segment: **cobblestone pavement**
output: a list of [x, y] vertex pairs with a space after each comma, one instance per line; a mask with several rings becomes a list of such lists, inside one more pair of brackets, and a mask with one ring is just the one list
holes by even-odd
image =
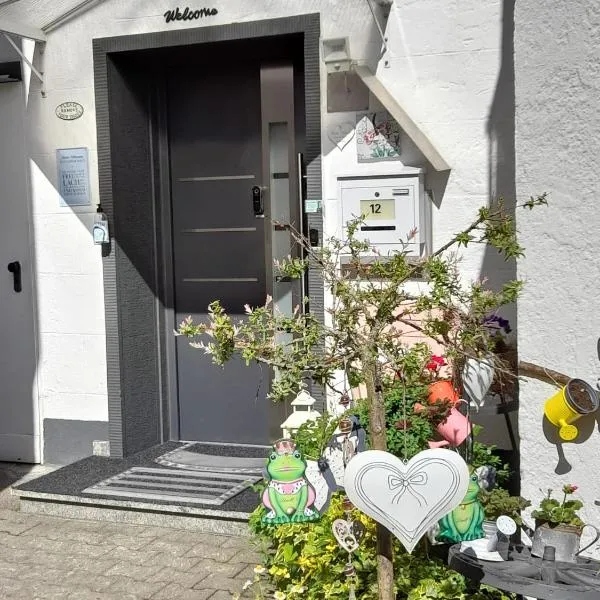
[[246, 538], [191, 532], [174, 529], [90, 521], [80, 521], [20, 513], [7, 485], [7, 466], [0, 466], [0, 514], [0, 599], [39, 600], [217, 600], [230, 599], [233, 591], [239, 591], [244, 581], [252, 576], [252, 569], [259, 559]]

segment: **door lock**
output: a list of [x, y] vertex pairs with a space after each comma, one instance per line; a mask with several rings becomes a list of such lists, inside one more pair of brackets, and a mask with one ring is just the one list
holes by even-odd
[[9, 272], [13, 273], [13, 287], [15, 292], [20, 293], [22, 289], [21, 266], [19, 261], [15, 261], [10, 263], [9, 263], [7, 267]]
[[264, 218], [264, 207], [263, 188], [256, 185], [252, 187], [252, 199], [253, 211], [256, 218]]

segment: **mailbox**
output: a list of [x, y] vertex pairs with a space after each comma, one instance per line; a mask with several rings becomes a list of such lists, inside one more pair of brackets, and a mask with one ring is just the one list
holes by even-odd
[[[368, 240], [371, 246], [382, 254], [405, 248], [409, 255], [419, 257], [427, 255], [430, 250], [431, 226], [431, 202], [424, 194], [423, 176], [422, 174], [357, 177], [342, 177], [338, 180], [344, 226], [349, 221], [362, 215], [364, 220], [356, 233], [359, 239]], [[416, 234], [408, 241], [409, 232], [416, 230]]]

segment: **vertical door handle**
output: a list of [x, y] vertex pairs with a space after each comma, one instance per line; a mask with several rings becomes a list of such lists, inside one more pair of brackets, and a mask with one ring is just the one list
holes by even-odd
[[252, 198], [253, 210], [255, 217], [260, 218], [264, 218], [264, 208], [263, 189], [259, 186], [252, 186]]
[[21, 268], [20, 262], [15, 261], [8, 264], [8, 271], [13, 274], [13, 283], [14, 291], [18, 293], [22, 291], [22, 287]]

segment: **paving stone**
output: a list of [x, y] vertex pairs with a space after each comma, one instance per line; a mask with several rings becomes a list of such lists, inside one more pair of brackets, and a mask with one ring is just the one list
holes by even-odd
[[[187, 589], [180, 585], [173, 582], [151, 597], [151, 600], [207, 600], [214, 597], [215, 591], [211, 589], [205, 590]], [[231, 600], [231, 595], [228, 599]]]
[[231, 600], [232, 594], [232, 592], [226, 591], [216, 591], [211, 597], [210, 595], [210, 600]]
[[230, 591], [240, 590], [244, 580], [253, 576], [252, 569], [258, 560], [248, 538], [148, 526], [138, 526], [113, 523], [72, 520], [20, 513], [7, 508], [5, 489], [0, 495], [0, 600], [218, 600], [231, 597]]
[[175, 583], [187, 589], [193, 587], [208, 575], [207, 571], [201, 568], [197, 565], [186, 571], [168, 567], [162, 568], [147, 579], [150, 582], [154, 581], [156, 582]]
[[106, 577], [118, 576], [127, 577], [137, 581], [148, 581], [152, 576], [156, 574], [156, 566], [138, 565], [132, 564], [125, 562], [121, 562], [109, 569], [105, 574]]
[[96, 530], [85, 530], [66, 528], [61, 528], [53, 524], [39, 524], [21, 534], [26, 537], [42, 538], [48, 540], [57, 540], [83, 543], [95, 545], [102, 542], [102, 538], [99, 537]]
[[144, 547], [144, 551], [155, 552], [159, 552], [163, 554], [169, 554], [175, 556], [183, 556], [193, 548], [195, 544], [187, 542], [179, 543], [180, 542], [167, 541], [162, 539], [158, 539], [152, 541]]
[[10, 534], [14, 536], [17, 536], [31, 529], [37, 525], [36, 521], [32, 523], [24, 522], [16, 522], [3, 519], [5, 520], [0, 520], [0, 532]]
[[160, 567], [170, 567], [185, 571], [194, 568], [202, 559], [199, 557], [184, 557], [171, 554], [154, 553], [142, 564], [145, 564]]
[[116, 594], [100, 592], [96, 592], [89, 590], [79, 590], [69, 594], [66, 598], [66, 600], [139, 600], [140, 597], [133, 594], [124, 594], [120, 593]]
[[151, 552], [150, 551], [134, 550], [124, 547], [116, 547], [111, 550], [109, 555], [111, 559], [117, 562], [122, 561], [137, 565], [156, 564], [156, 562], [153, 562], [156, 557], [161, 556], [161, 553], [155, 551]]
[[132, 594], [144, 600], [149, 598], [158, 591], [165, 587], [165, 584], [161, 582], [156, 583], [142, 582], [125, 577], [113, 576], [111, 578], [111, 586], [105, 591], [108, 593]]
[[237, 550], [236, 554], [231, 558], [230, 562], [238, 562], [254, 566], [262, 563], [261, 555], [257, 552], [250, 550]]
[[226, 564], [215, 563], [209, 564], [210, 560], [203, 566], [207, 571], [207, 576], [194, 586], [194, 589], [203, 589], [224, 590], [232, 593], [238, 590], [240, 586], [240, 582], [234, 578], [243, 570], [244, 565]]
[[179, 543], [188, 543], [191, 545], [202, 543], [214, 544], [216, 546], [224, 545], [225, 537], [200, 532], [188, 531], [184, 530], [166, 529], [160, 537], [160, 541], [165, 541]]
[[227, 562], [239, 553], [239, 549], [233, 548], [217, 547], [217, 546], [200, 543], [189, 550], [185, 555], [185, 557], [193, 557], [208, 558], [219, 561]]

